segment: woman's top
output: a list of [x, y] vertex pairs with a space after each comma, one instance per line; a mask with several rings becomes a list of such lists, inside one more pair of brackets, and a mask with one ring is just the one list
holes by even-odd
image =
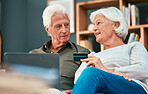
[[[115, 72], [122, 72], [128, 75], [134, 81], [142, 86], [148, 94], [148, 53], [144, 46], [139, 42], [134, 42], [132, 43], [123, 45], [115, 47], [108, 49], [105, 50], [97, 53], [93, 52], [88, 55], [93, 55], [100, 58], [100, 59], [105, 67], [111, 69], [115, 69]], [[80, 75], [82, 71], [86, 68], [86, 64], [84, 61], [76, 72], [75, 75], [75, 81], [73, 82], [77, 82], [76, 81]]]

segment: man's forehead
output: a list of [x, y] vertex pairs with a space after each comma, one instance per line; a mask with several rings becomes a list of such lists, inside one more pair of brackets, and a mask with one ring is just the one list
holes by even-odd
[[53, 15], [51, 19], [51, 24], [57, 23], [63, 21], [68, 21], [69, 23], [69, 18], [67, 14], [59, 13], [57, 13]]
[[51, 20], [57, 20], [64, 19], [68, 19], [69, 21], [69, 19], [68, 15], [61, 12], [57, 12], [53, 14], [51, 18]]

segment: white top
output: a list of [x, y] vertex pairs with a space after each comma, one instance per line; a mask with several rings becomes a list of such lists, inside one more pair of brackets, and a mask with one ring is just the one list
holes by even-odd
[[[93, 52], [88, 55], [93, 55], [97, 57], [99, 57], [103, 64], [106, 68], [115, 69], [116, 72], [122, 72], [126, 74], [130, 77], [132, 78], [132, 80], [136, 82], [142, 86], [148, 94], [148, 53], [146, 49], [144, 47], [140, 42], [132, 42], [134, 43], [127, 44], [120, 46], [111, 48], [97, 53]], [[86, 63], [84, 62], [83, 61], [81, 65], [78, 69], [75, 74], [75, 79], [74, 84], [78, 78], [83, 70], [86, 68]]]

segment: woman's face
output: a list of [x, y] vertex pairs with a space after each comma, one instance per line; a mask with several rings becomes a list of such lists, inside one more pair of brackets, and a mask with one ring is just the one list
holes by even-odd
[[101, 15], [97, 15], [95, 18], [93, 32], [94, 30], [94, 34], [96, 38], [96, 41], [102, 44], [103, 43], [109, 40], [113, 35], [114, 32], [115, 34], [114, 30], [114, 26], [113, 22], [109, 21], [105, 16]]

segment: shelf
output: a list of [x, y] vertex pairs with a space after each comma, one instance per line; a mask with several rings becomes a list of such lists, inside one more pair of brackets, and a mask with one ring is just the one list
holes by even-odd
[[148, 2], [148, 0], [125, 0], [125, 2], [132, 3], [132, 4], [141, 3]]
[[[78, 43], [80, 46], [80, 42], [84, 40], [88, 40], [90, 36], [91, 37], [95, 37], [93, 33], [93, 31], [89, 31], [87, 30], [89, 22], [88, 24], [88, 20], [89, 18], [88, 15], [88, 10], [94, 9], [98, 9], [100, 8], [112, 6], [119, 7], [120, 10], [123, 11], [123, 5], [128, 6], [128, 3], [135, 4], [139, 3], [143, 3], [148, 2], [148, 0], [93, 0], [89, 1], [81, 2], [77, 3], [76, 8], [76, 13], [77, 11], [76, 18], [76, 37], [77, 45]], [[139, 34], [141, 38], [141, 42], [146, 48], [148, 51], [148, 24], [143, 24], [141, 25], [131, 26], [128, 28], [129, 33], [134, 32]], [[101, 47], [101, 51], [103, 49], [102, 45]]]
[[113, 6], [119, 6], [119, 0], [97, 0], [95, 1], [90, 1], [82, 2], [78, 3], [78, 6], [88, 9], [95, 9], [104, 7]]
[[144, 28], [148, 28], [148, 24], [145, 24], [141, 25], [131, 26], [130, 25], [129, 30], [136, 29]]
[[92, 31], [84, 30], [86, 31], [80, 31], [79, 33], [81, 37], [83, 34], [83, 36], [94, 37], [94, 32]]
[[[83, 36], [94, 37], [94, 32], [92, 31], [84, 30], [79, 32], [80, 36]], [[132, 30], [143, 28], [148, 28], [148, 24], [144, 24], [142, 25], [130, 26], [129, 29], [129, 31]]]

